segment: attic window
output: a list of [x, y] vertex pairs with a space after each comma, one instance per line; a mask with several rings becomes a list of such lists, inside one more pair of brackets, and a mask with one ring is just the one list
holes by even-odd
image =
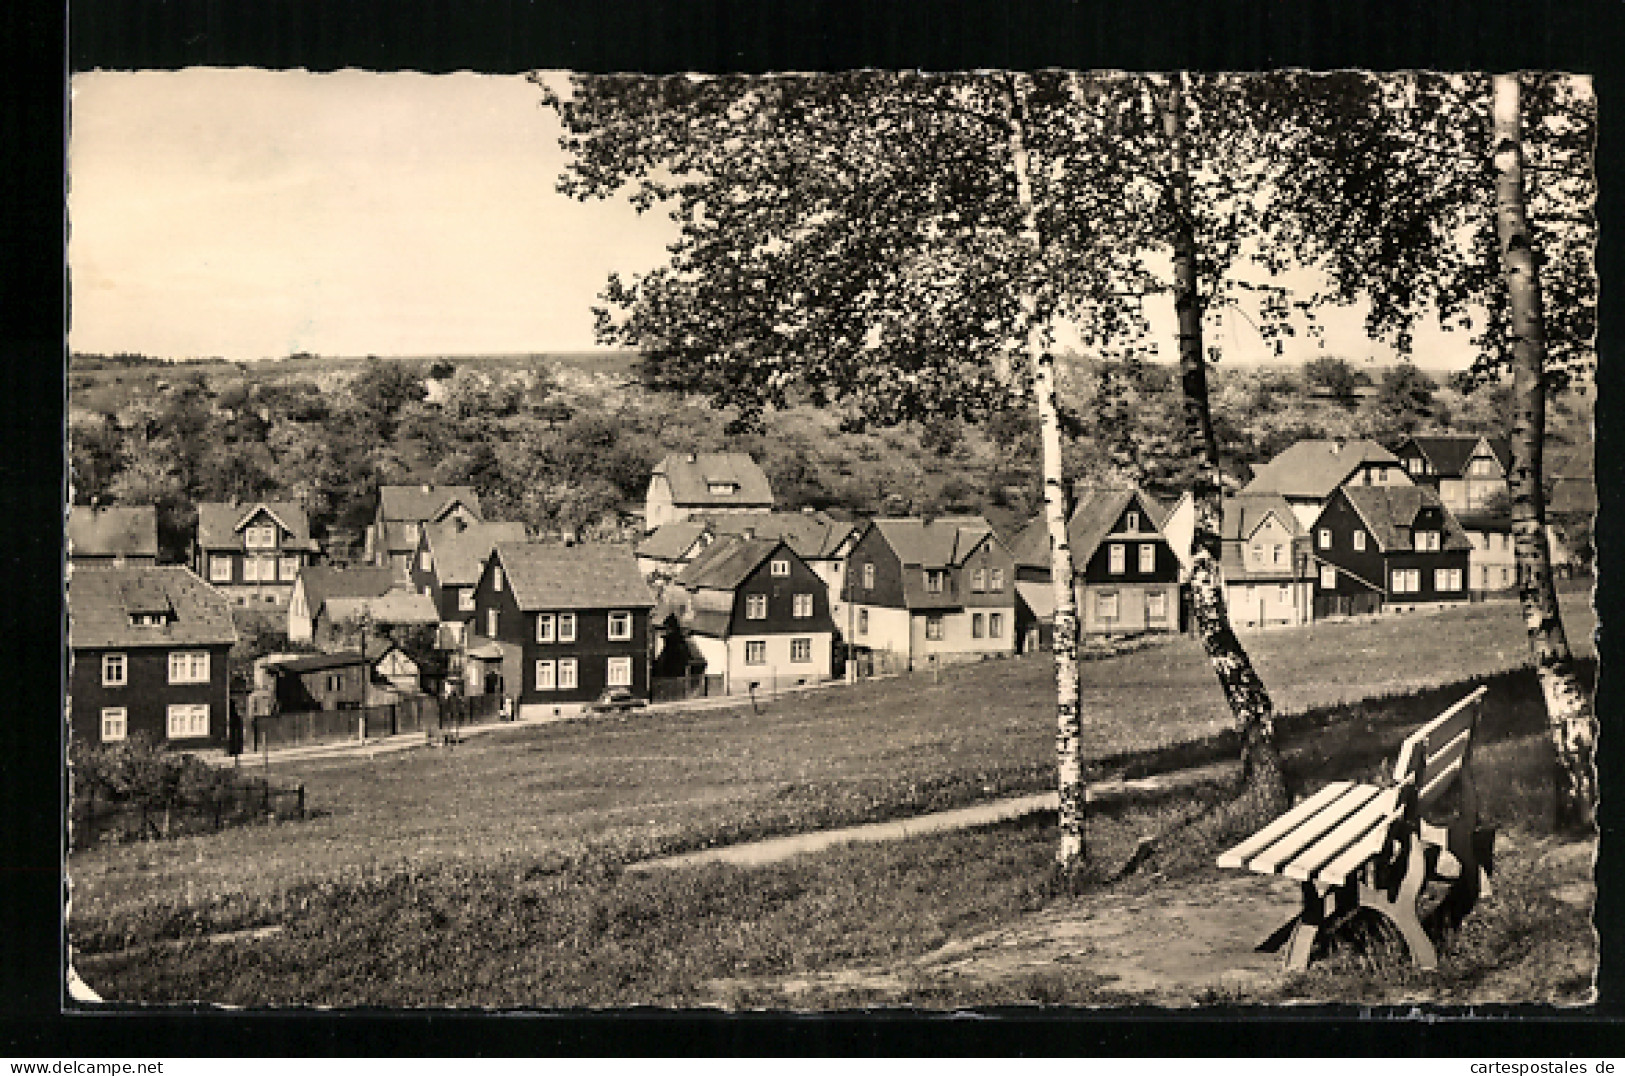
[[259, 524], [246, 529], [244, 540], [245, 547], [252, 549], [274, 548], [276, 544], [276, 528], [269, 524]]
[[1129, 511], [1125, 517], [1125, 530], [1130, 533], [1138, 532], [1139, 528], [1140, 518], [1138, 511]]
[[790, 565], [788, 559], [775, 559], [771, 561], [770, 574], [773, 576], [788, 576], [790, 573]]
[[710, 482], [708, 485], [708, 492], [713, 495], [732, 495], [737, 493], [739, 489], [737, 483], [727, 482]]
[[1415, 533], [1415, 550], [1420, 551], [1440, 551], [1440, 535], [1439, 531], [1421, 530]]
[[1412, 457], [1407, 462], [1410, 473], [1414, 475], [1422, 475], [1424, 472], [1425, 464], [1423, 459], [1419, 457]]
[[130, 622], [133, 627], [152, 627], [163, 626], [169, 622], [169, 616], [167, 612], [139, 612], [130, 614]]

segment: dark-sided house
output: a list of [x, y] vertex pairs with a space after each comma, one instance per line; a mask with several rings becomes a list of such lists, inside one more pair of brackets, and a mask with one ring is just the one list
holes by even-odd
[[825, 582], [784, 539], [725, 535], [718, 538], [678, 576], [666, 594], [674, 605], [690, 652], [703, 660], [706, 675], [723, 677], [723, 690], [731, 694], [820, 682], [831, 677], [834, 627]]
[[1263, 627], [1301, 625], [1311, 621], [1316, 570], [1310, 559], [1310, 535], [1283, 496], [1264, 494], [1226, 498], [1222, 504], [1220, 568], [1229, 620], [1234, 627]]
[[1412, 487], [1345, 487], [1335, 492], [1311, 530], [1316, 568], [1315, 617], [1387, 610], [1392, 611], [1467, 600], [1470, 542], [1457, 521], [1430, 488]]
[[783, 540], [824, 583], [829, 596], [830, 614], [838, 633], [844, 635], [848, 628], [848, 614], [841, 598], [844, 588], [844, 575], [847, 559], [857, 540], [859, 527], [852, 521], [837, 519], [822, 511], [806, 509], [800, 512], [772, 512], [764, 514], [731, 514], [693, 517], [705, 521], [711, 534], [719, 537], [729, 535]]
[[562, 546], [503, 542], [495, 546], [475, 587], [475, 612], [465, 645], [464, 674], [470, 694], [497, 692], [517, 698], [520, 716], [574, 712], [599, 698], [607, 687], [627, 688], [636, 698], [649, 698], [650, 613], [655, 604], [630, 548], [607, 545]]
[[477, 493], [468, 485], [381, 485], [374, 521], [366, 528], [365, 555], [368, 562], [377, 566], [397, 568], [404, 573], [418, 548], [423, 526], [461, 519], [468, 524], [482, 522], [483, 518]]
[[[357, 649], [287, 658], [266, 664], [266, 670], [274, 677], [277, 708], [284, 713], [358, 708], [392, 702], [401, 692], [392, 679], [405, 676], [399, 658], [411, 662], [398, 647], [383, 647], [364, 656]], [[397, 675], [389, 678], [382, 667]]]
[[965, 516], [934, 519], [875, 519], [862, 528], [847, 559], [844, 597], [847, 623], [840, 626], [846, 639], [859, 650], [889, 652], [910, 669], [923, 659], [968, 660], [1011, 654], [1015, 651], [1015, 560], [985, 518]]
[[759, 465], [746, 453], [691, 453], [669, 453], [653, 470], [645, 501], [645, 529], [654, 530], [670, 522], [685, 520], [696, 513], [721, 514], [740, 512], [767, 512], [773, 510], [774, 498], [768, 478]]
[[293, 502], [269, 502], [237, 503], [206, 502], [198, 504], [197, 532], [193, 547], [193, 569], [235, 603], [265, 602], [287, 604], [301, 570], [313, 562], [319, 548], [311, 537], [305, 509]]
[[406, 586], [404, 577], [391, 568], [368, 567], [342, 568], [323, 566], [309, 566], [300, 573], [289, 602], [287, 633], [290, 640], [297, 642], [313, 642], [316, 619], [328, 598], [356, 598], [381, 596], [393, 589]]
[[445, 523], [430, 524], [421, 528], [419, 543], [412, 558], [408, 575], [412, 589], [431, 598], [443, 627], [443, 641], [448, 647], [461, 646], [466, 624], [474, 616], [474, 588], [493, 548], [500, 542], [524, 542], [527, 537], [525, 525], [518, 522], [473, 523], [457, 518]]
[[90, 506], [76, 505], [71, 507], [67, 528], [69, 565], [75, 568], [101, 567], [156, 566], [158, 549], [156, 508], [150, 505]]
[[1311, 527], [1335, 489], [1345, 486], [1408, 486], [1413, 484], [1397, 456], [1375, 442], [1367, 440], [1303, 440], [1295, 443], [1255, 470], [1253, 479], [1239, 492], [1247, 495], [1272, 494], [1281, 496], [1290, 504], [1303, 527]]
[[156, 742], [182, 748], [225, 744], [230, 716], [228, 652], [237, 639], [229, 604], [220, 593], [184, 566], [110, 568], [74, 574], [68, 587], [69, 642], [73, 660], [68, 687], [72, 735], [90, 743], [116, 742], [142, 732]]
[[1078, 487], [1068, 535], [1074, 562], [1081, 633], [1108, 634], [1179, 631], [1180, 625], [1180, 561], [1162, 530], [1164, 508], [1153, 498], [1139, 490]]

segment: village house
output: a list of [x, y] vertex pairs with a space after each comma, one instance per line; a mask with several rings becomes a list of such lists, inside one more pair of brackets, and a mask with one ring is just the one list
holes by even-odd
[[650, 613], [655, 604], [629, 548], [607, 545], [558, 546], [503, 541], [494, 547], [475, 587], [475, 612], [465, 645], [464, 670], [466, 689], [470, 694], [500, 693], [517, 699], [519, 717], [575, 712], [598, 699], [607, 688], [625, 688], [635, 698], [649, 698]]
[[710, 544], [715, 537], [707, 521], [690, 519], [665, 523], [646, 535], [635, 547], [635, 556], [639, 569], [651, 587], [658, 593]]
[[1300, 440], [1255, 470], [1253, 479], [1240, 492], [1245, 495], [1274, 494], [1283, 497], [1292, 507], [1302, 526], [1312, 527], [1334, 490], [1344, 486], [1409, 486], [1413, 484], [1399, 458], [1375, 442], [1367, 440]]
[[1350, 486], [1335, 491], [1311, 530], [1316, 571], [1315, 617], [1403, 610], [1467, 600], [1470, 543], [1458, 522], [1431, 489], [1419, 486], [1385, 487]]
[[783, 538], [723, 534], [684, 569], [668, 592], [691, 653], [704, 661], [705, 674], [722, 677], [723, 692], [731, 694], [775, 689], [828, 680], [832, 671], [834, 624], [831, 618], [826, 584]]
[[840, 625], [844, 638], [861, 651], [890, 653], [910, 669], [927, 660], [972, 660], [1015, 653], [1015, 559], [984, 518], [966, 516], [932, 519], [875, 519], [864, 526], [852, 546], [845, 579], [846, 624]]
[[461, 646], [467, 623], [474, 615], [474, 588], [492, 550], [498, 542], [524, 542], [527, 538], [525, 525], [518, 522], [471, 523], [459, 517], [445, 523], [424, 525], [421, 529], [418, 546], [411, 560], [408, 574], [411, 589], [431, 598], [442, 626], [441, 642], [448, 649]]
[[1234, 627], [1262, 627], [1308, 624], [1312, 616], [1316, 573], [1310, 557], [1310, 535], [1284, 497], [1262, 494], [1226, 498], [1222, 509], [1220, 570], [1229, 620]]
[[68, 699], [72, 735], [90, 744], [117, 742], [142, 732], [155, 742], [180, 747], [218, 746], [227, 742], [230, 716], [228, 654], [237, 637], [228, 600], [193, 572], [183, 566], [109, 568], [74, 574], [68, 589], [69, 643], [71, 654]]
[[713, 515], [740, 512], [770, 512], [774, 505], [774, 496], [766, 475], [758, 464], [746, 453], [689, 453], [670, 453], [653, 469], [644, 507], [644, 527], [652, 531], [670, 522], [686, 520], [696, 513]]
[[283, 658], [265, 663], [264, 668], [273, 680], [277, 709], [283, 713], [296, 713], [383, 705], [397, 700], [402, 694], [419, 694], [417, 663], [398, 646], [388, 645], [365, 655], [355, 649]]
[[192, 568], [238, 605], [261, 602], [287, 605], [300, 572], [314, 560], [320, 549], [311, 537], [306, 511], [295, 502], [264, 502], [242, 503], [203, 502], [197, 505], [197, 528], [192, 550]]
[[397, 568], [404, 574], [418, 548], [423, 526], [460, 519], [467, 523], [483, 522], [478, 496], [469, 485], [381, 485], [374, 521], [366, 529], [364, 558], [372, 565]]
[[1180, 586], [1181, 563], [1162, 530], [1164, 508], [1143, 490], [1078, 487], [1067, 533], [1074, 563], [1081, 633], [1088, 635], [1178, 631], [1181, 625]]
[[1395, 449], [1415, 484], [1434, 489], [1446, 509], [1456, 516], [1472, 545], [1469, 561], [1469, 589], [1481, 593], [1514, 590], [1516, 583], [1511, 527], [1510, 502], [1507, 478], [1511, 463], [1510, 442], [1504, 438], [1464, 435], [1409, 437]]
[[156, 507], [149, 505], [88, 506], [74, 505], [70, 510], [67, 528], [69, 566], [73, 568], [144, 566], [156, 566], [158, 552]]
[[329, 596], [317, 612], [313, 628], [313, 643], [323, 650], [335, 651], [355, 644], [359, 635], [364, 632], [370, 637], [403, 628], [437, 629], [440, 623], [438, 611], [429, 596], [406, 589], [392, 589], [381, 595], [347, 597]]
[[298, 574], [288, 605], [287, 634], [292, 642], [310, 643], [314, 641], [316, 618], [329, 598], [376, 597], [407, 585], [403, 576], [390, 568], [369, 567], [339, 568], [327, 566], [308, 566]]

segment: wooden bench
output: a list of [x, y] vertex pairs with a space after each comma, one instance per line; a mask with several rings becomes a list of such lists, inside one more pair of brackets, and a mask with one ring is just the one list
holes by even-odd
[[[1449, 901], [1462, 915], [1480, 895], [1488, 895], [1488, 866], [1493, 833], [1479, 830], [1477, 793], [1471, 771], [1471, 752], [1486, 688], [1481, 687], [1409, 736], [1400, 747], [1390, 786], [1338, 781], [1324, 788], [1218, 858], [1218, 866], [1282, 875], [1302, 883], [1302, 910], [1260, 948], [1271, 949], [1290, 933], [1283, 963], [1291, 970], [1306, 968], [1320, 934], [1359, 908], [1370, 908], [1387, 918], [1401, 933], [1415, 962], [1425, 970], [1437, 967], [1437, 954], [1421, 923], [1418, 902], [1428, 881], [1450, 881]], [[1458, 781], [1461, 791], [1458, 813], [1446, 826], [1433, 825], [1422, 814]]]

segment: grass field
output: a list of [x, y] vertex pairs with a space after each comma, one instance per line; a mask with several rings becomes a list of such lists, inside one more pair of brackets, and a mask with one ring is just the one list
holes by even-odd
[[[92, 984], [112, 997], [368, 1003], [585, 1004], [691, 999], [697, 983], [732, 974], [708, 954], [736, 953], [751, 973], [837, 958], [918, 951], [961, 929], [1058, 899], [1046, 868], [1054, 836], [1028, 826], [1022, 840], [972, 833], [889, 849], [852, 850], [762, 875], [711, 870], [638, 880], [617, 866], [646, 855], [957, 805], [1001, 792], [1041, 790], [1053, 784], [1051, 665], [1044, 656], [972, 667], [803, 695], [766, 706], [504, 730], [451, 750], [272, 767], [279, 776], [303, 780], [321, 816], [310, 821], [75, 854], [72, 935]], [[1506, 603], [1249, 637], [1249, 646], [1283, 714], [1316, 712], [1282, 724], [1300, 782], [1375, 764], [1445, 693], [1428, 691], [1521, 666], [1526, 653], [1515, 605]], [[1177, 639], [1085, 667], [1085, 715], [1098, 772], [1154, 770], [1234, 753], [1226, 713], [1203, 657], [1192, 640]], [[1096, 818], [1090, 839], [1101, 864], [1124, 858], [1138, 835], [1214, 805], [1211, 788], [1185, 803], [1134, 806], [1120, 823]], [[288, 937], [244, 952], [184, 938], [280, 924]], [[1501, 797], [1518, 820], [1539, 812], [1539, 766], [1520, 779], [1536, 791]], [[1564, 611], [1577, 649], [1589, 652], [1590, 614], [1578, 601]], [[1542, 743], [1526, 685], [1517, 735]], [[510, 974], [509, 964], [534, 963], [550, 951], [555, 971]], [[457, 970], [435, 978], [423, 962], [444, 959]], [[364, 958], [355, 938], [374, 939]], [[241, 960], [275, 962], [249, 971]]]

